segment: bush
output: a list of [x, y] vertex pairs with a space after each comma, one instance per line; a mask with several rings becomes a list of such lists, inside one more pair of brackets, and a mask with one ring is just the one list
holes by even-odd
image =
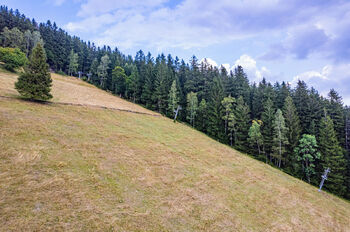
[[57, 71], [56, 73], [60, 75], [67, 76], [67, 74], [61, 70]]
[[17, 68], [22, 66], [26, 64], [27, 60], [26, 55], [17, 48], [6, 48], [0, 47], [0, 61], [5, 63], [4, 67], [8, 70], [13, 72], [15, 68]]

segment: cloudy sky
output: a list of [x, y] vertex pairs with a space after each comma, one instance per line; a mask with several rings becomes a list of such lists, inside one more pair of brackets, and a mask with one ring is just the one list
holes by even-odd
[[343, 97], [344, 102], [350, 106], [350, 1], [338, 0], [219, 0], [212, 1], [196, 0], [83, 0], [4, 0], [2, 4], [18, 9], [27, 16], [36, 18], [40, 22], [49, 19], [72, 34], [79, 36], [83, 39], [92, 41], [99, 45], [117, 46], [123, 53], [134, 55], [140, 48], [145, 52], [149, 51], [154, 55], [162, 52], [171, 54], [188, 61], [194, 53], [199, 59], [209, 58], [212, 63], [231, 68], [237, 65], [242, 65], [248, 74], [250, 81], [259, 81], [263, 76], [272, 81], [287, 81], [294, 83], [299, 79], [306, 81], [310, 86], [314, 86], [325, 97], [330, 88], [335, 88]]

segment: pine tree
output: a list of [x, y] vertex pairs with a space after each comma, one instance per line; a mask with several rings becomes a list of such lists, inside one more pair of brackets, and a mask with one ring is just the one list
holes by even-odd
[[197, 123], [197, 124], [196, 128], [201, 131], [205, 132], [206, 131], [207, 123], [207, 104], [205, 99], [202, 99], [199, 105], [198, 110]]
[[318, 172], [322, 173], [324, 169], [330, 167], [331, 171], [329, 175], [327, 183], [325, 186], [328, 190], [341, 196], [345, 194], [346, 189], [345, 185], [345, 181], [346, 163], [344, 158], [343, 151], [339, 144], [334, 128], [332, 119], [328, 115], [324, 115], [326, 116], [321, 120], [320, 131], [319, 146], [321, 154], [321, 167], [322, 169]]
[[264, 152], [266, 157], [266, 161], [267, 163], [268, 155], [270, 155], [272, 151], [273, 137], [274, 128], [273, 127], [273, 123], [274, 119], [275, 111], [273, 107], [273, 103], [271, 99], [270, 98], [265, 102], [264, 109], [264, 110], [262, 114], [262, 118], [261, 118], [263, 123], [262, 126], [262, 133], [264, 140]]
[[187, 118], [192, 126], [193, 128], [194, 126], [195, 118], [197, 113], [198, 107], [198, 101], [197, 94], [192, 92], [191, 92], [187, 94]]
[[302, 129], [302, 133], [305, 134], [310, 134], [309, 130], [311, 121], [312, 121], [310, 107], [310, 101], [309, 91], [305, 82], [299, 80], [297, 84], [297, 86], [293, 94], [293, 101], [296, 107], [298, 116], [299, 116], [300, 120], [300, 124]]
[[261, 121], [257, 120], [253, 120], [252, 124], [249, 130], [248, 137], [249, 135], [248, 140], [249, 142], [252, 147], [258, 150], [258, 158], [261, 158], [261, 146], [263, 142], [263, 139], [260, 128], [262, 123]]
[[299, 144], [294, 150], [296, 161], [300, 162], [300, 164], [295, 164], [297, 172], [301, 172], [300, 176], [305, 177], [308, 181], [310, 184], [311, 180], [311, 176], [315, 174], [315, 166], [314, 162], [319, 159], [320, 159], [321, 155], [318, 151], [318, 147], [316, 139], [314, 135], [312, 135], [304, 134], [300, 140], [299, 139]]
[[179, 100], [178, 95], [178, 93], [176, 85], [176, 81], [174, 80], [171, 86], [168, 97], [168, 115], [172, 117], [174, 116], [174, 113], [177, 108]]
[[243, 97], [244, 102], [248, 102], [249, 100], [249, 93], [250, 89], [249, 82], [248, 78], [242, 67], [238, 65], [235, 69], [234, 71], [233, 86], [233, 92], [231, 93], [233, 97], [237, 98], [241, 96]]
[[211, 84], [211, 85], [208, 103], [208, 125], [207, 130], [209, 135], [221, 141], [225, 141], [225, 137], [223, 132], [224, 130], [224, 126], [222, 122], [222, 105], [221, 103], [224, 98], [224, 92], [222, 84], [221, 79], [217, 77], [216, 76]]
[[78, 54], [76, 53], [74, 53], [73, 49], [72, 49], [70, 54], [68, 58], [69, 60], [68, 74], [71, 76], [72, 76], [72, 74], [77, 72], [78, 66]]
[[52, 81], [48, 68], [48, 64], [46, 62], [46, 57], [45, 50], [39, 42], [35, 48], [34, 48], [30, 58], [28, 66], [25, 68], [25, 72], [19, 76], [18, 80], [15, 84], [15, 87], [17, 90], [23, 97], [35, 100], [41, 100], [45, 101], [53, 97], [50, 93], [51, 89]]
[[154, 94], [156, 101], [156, 109], [161, 113], [166, 113], [167, 105], [168, 90], [167, 85], [168, 85], [167, 81], [168, 69], [164, 59], [157, 66], [157, 72], [155, 82], [155, 90]]
[[286, 164], [289, 168], [293, 168], [291, 163], [292, 159], [292, 155], [295, 147], [297, 146], [300, 136], [301, 130], [300, 125], [300, 121], [295, 108], [292, 98], [288, 95], [285, 99], [283, 110], [283, 116], [284, 114], [286, 128], [288, 129], [287, 137], [288, 139], [288, 143], [286, 147], [287, 155], [287, 156], [285, 160]]
[[343, 106], [342, 98], [339, 95], [334, 89], [331, 89], [328, 95], [329, 99], [329, 103], [327, 107], [328, 113], [333, 122], [335, 131], [336, 131], [337, 138], [340, 144], [340, 145], [344, 146], [345, 144], [345, 122]]
[[236, 106], [234, 110], [234, 116], [236, 125], [235, 134], [235, 146], [238, 150], [245, 151], [245, 153], [248, 149], [247, 137], [248, 139], [249, 123], [250, 119], [249, 115], [250, 111], [242, 96], [240, 96], [237, 100]]
[[274, 129], [273, 148], [274, 153], [276, 158], [277, 158], [277, 164], [279, 168], [281, 167], [281, 163], [282, 159], [284, 159], [283, 155], [284, 155], [288, 141], [287, 136], [288, 130], [285, 125], [285, 120], [283, 116], [282, 112], [279, 108], [276, 112], [274, 121], [273, 125]]

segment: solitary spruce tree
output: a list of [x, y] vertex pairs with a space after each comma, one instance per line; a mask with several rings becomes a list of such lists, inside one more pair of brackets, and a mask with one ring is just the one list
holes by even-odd
[[53, 97], [50, 93], [51, 89], [52, 81], [48, 68], [48, 64], [46, 62], [46, 56], [45, 51], [41, 44], [38, 43], [31, 54], [29, 63], [27, 67], [25, 68], [25, 72], [19, 76], [18, 80], [15, 84], [15, 87], [20, 94], [24, 97], [34, 100], [39, 100], [44, 101]]

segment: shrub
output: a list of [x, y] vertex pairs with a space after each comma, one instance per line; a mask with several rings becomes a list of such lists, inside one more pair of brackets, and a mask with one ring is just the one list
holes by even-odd
[[19, 50], [21, 49], [15, 48], [6, 48], [0, 47], [0, 61], [5, 63], [4, 67], [8, 70], [13, 72], [15, 68], [21, 67], [22, 66], [26, 64], [27, 60], [27, 59], [24, 53]]

